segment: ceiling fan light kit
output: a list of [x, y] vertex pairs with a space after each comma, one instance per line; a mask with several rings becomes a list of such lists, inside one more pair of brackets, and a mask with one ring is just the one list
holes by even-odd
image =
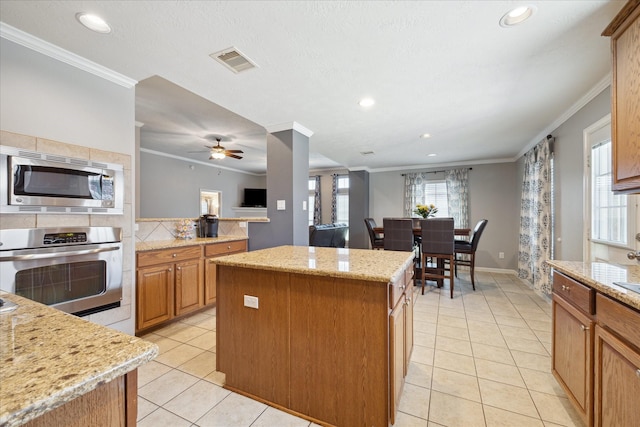
[[210, 155], [209, 160], [220, 160], [226, 158], [224, 157], [229, 157], [237, 159], [242, 159], [243, 157], [236, 154], [241, 154], [244, 152], [241, 150], [227, 150], [222, 146], [220, 144], [221, 139], [216, 137], [217, 145], [213, 146], [214, 147], [204, 146], [210, 149]]

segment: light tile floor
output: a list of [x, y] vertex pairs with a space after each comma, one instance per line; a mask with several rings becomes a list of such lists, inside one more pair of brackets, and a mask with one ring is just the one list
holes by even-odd
[[[395, 427], [476, 426], [582, 426], [579, 418], [550, 372], [551, 330], [551, 306], [512, 275], [504, 274], [476, 273], [476, 292], [472, 290], [466, 274], [461, 271], [452, 300], [447, 285], [443, 290], [428, 286], [424, 295], [419, 295], [414, 306], [414, 348]], [[159, 345], [161, 355], [139, 369], [139, 394], [138, 423], [140, 427], [185, 426], [256, 427], [317, 426], [309, 422], [222, 388], [224, 377], [215, 371], [216, 352], [215, 341], [215, 307], [143, 336]]]

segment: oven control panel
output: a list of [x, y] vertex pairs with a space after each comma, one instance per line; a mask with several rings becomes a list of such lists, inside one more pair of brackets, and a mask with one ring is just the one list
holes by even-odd
[[55, 244], [82, 243], [87, 242], [87, 237], [86, 233], [82, 232], [66, 232], [61, 233], [53, 233], [45, 234], [43, 242], [45, 245], [50, 244]]

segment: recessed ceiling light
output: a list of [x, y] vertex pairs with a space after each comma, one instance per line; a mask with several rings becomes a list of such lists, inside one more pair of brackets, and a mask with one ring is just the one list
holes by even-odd
[[426, 139], [431, 137], [432, 136], [428, 133], [423, 133], [425, 134], [421, 134], [420, 137], [421, 138]]
[[438, 154], [432, 153], [431, 153], [426, 156], [430, 157], [434, 157]]
[[374, 105], [375, 103], [374, 99], [370, 98], [364, 98], [358, 102], [361, 107], [370, 107]]
[[89, 29], [98, 33], [107, 34], [111, 32], [111, 27], [103, 19], [96, 15], [87, 13], [77, 13], [76, 18], [79, 22]]
[[500, 26], [505, 27], [509, 27], [517, 25], [523, 22], [532, 16], [536, 12], [536, 7], [532, 5], [525, 6], [521, 6], [511, 10], [502, 17], [499, 22]]

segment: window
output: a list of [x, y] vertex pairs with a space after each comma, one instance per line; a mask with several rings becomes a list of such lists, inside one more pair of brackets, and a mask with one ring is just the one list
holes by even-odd
[[624, 246], [628, 245], [628, 215], [627, 196], [614, 194], [611, 190], [612, 175], [611, 164], [611, 139], [595, 144], [591, 148], [591, 203], [592, 207], [591, 224], [591, 239], [598, 242]]
[[423, 185], [423, 200], [417, 199], [416, 204], [433, 204], [439, 209], [435, 216], [438, 217], [449, 217], [447, 195], [447, 186], [445, 180], [435, 180], [431, 181], [426, 181]]
[[349, 223], [349, 175], [339, 175], [337, 178], [337, 185], [336, 208], [336, 223]]
[[314, 225], [314, 210], [315, 202], [316, 178], [309, 178], [308, 185], [309, 189], [308, 202], [308, 210], [309, 226]]

